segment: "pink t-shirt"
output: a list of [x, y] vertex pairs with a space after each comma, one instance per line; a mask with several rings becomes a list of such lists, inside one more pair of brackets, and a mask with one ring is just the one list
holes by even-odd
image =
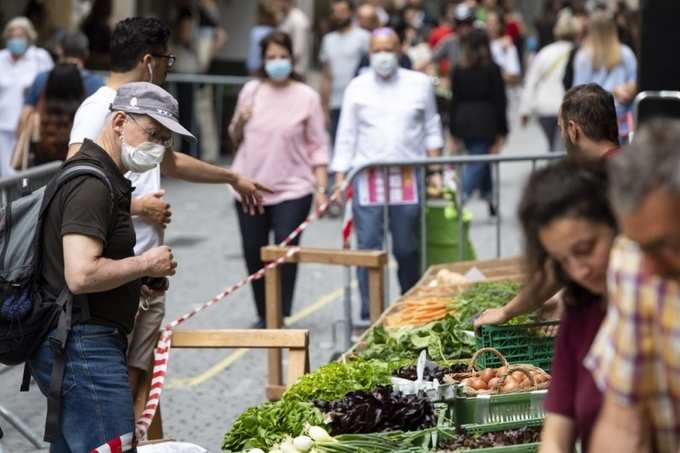
[[270, 205], [302, 197], [314, 192], [316, 183], [314, 175], [314, 167], [327, 165], [329, 160], [328, 138], [324, 123], [324, 117], [319, 95], [307, 85], [299, 82], [291, 82], [287, 86], [280, 88], [259, 80], [252, 80], [244, 86], [239, 96], [235, 113], [230, 128], [235, 124], [238, 113], [243, 106], [251, 105], [253, 112], [244, 129], [244, 138], [238, 150], [232, 167], [234, 171], [265, 185], [273, 190], [274, 194], [264, 194], [264, 204]]

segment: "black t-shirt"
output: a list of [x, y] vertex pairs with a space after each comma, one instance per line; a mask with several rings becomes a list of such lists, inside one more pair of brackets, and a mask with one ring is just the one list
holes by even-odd
[[[63, 236], [67, 234], [78, 234], [91, 237], [104, 242], [102, 257], [118, 260], [134, 256], [135, 234], [130, 217], [131, 183], [123, 175], [108, 154], [94, 142], [86, 139], [77, 155], [64, 165], [69, 166], [84, 162], [95, 164], [106, 174], [113, 188], [113, 207], [111, 192], [104, 182], [95, 176], [85, 175], [74, 178], [61, 187], [48, 209], [42, 234], [42, 260], [41, 287], [47, 300], [54, 301], [65, 286], [63, 248]], [[84, 322], [117, 326], [127, 333], [131, 332], [138, 306], [141, 283], [137, 280], [111, 290], [87, 295], [91, 317]]]

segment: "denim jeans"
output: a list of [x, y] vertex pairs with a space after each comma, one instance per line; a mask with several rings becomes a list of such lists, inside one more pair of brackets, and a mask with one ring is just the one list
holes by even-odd
[[[463, 200], [466, 201], [474, 194], [475, 190], [479, 189], [480, 197], [486, 200], [491, 200], [492, 190], [492, 178], [490, 165], [486, 163], [473, 163], [464, 165], [463, 178]], [[492, 144], [485, 140], [464, 140], [465, 149], [469, 155], [488, 155]]]
[[[62, 390], [61, 437], [50, 446], [50, 453], [76, 453], [87, 452], [117, 437], [134, 431], [134, 420], [132, 394], [129, 387], [126, 358], [126, 338], [114, 327], [90, 324], [76, 324], [72, 329], [68, 339], [66, 350], [67, 360]], [[46, 338], [30, 362], [31, 373], [43, 394], [48, 396], [54, 355]]]
[[[394, 205], [388, 207], [389, 231], [392, 237], [393, 254], [398, 264], [398, 277], [400, 288], [403, 294], [416, 284], [420, 277], [419, 252], [419, 239], [420, 205], [414, 204], [412, 205]], [[384, 238], [384, 212], [382, 206], [360, 206], [357, 195], [355, 195], [352, 206], [353, 212], [353, 222], [359, 249], [366, 250], [382, 250]], [[367, 268], [357, 268], [357, 276], [361, 298], [361, 319], [369, 319], [369, 303], [368, 272]], [[354, 184], [354, 195], [358, 193], [357, 184]]]

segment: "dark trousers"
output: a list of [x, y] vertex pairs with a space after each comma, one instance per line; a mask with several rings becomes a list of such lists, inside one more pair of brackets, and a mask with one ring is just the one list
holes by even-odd
[[[256, 272], [264, 266], [260, 258], [260, 248], [270, 244], [270, 234], [273, 230], [274, 238], [274, 243], [280, 243], [298, 226], [304, 221], [310, 212], [313, 196], [309, 195], [301, 198], [282, 202], [275, 205], [266, 206], [264, 214], [249, 215], [243, 212], [241, 203], [236, 202], [236, 206], [242, 239], [242, 246], [247, 268], [249, 274]], [[290, 316], [291, 312], [297, 271], [297, 264], [284, 264], [281, 271], [282, 279], [282, 308], [284, 316]], [[266, 320], [265, 287], [264, 279], [252, 282], [252, 289], [257, 313], [261, 320]], [[300, 236], [290, 243], [294, 245], [299, 244]]]
[[538, 119], [540, 125], [548, 142], [549, 150], [550, 152], [556, 151], [557, 140], [556, 139], [559, 132], [558, 119], [556, 116], [540, 116]]

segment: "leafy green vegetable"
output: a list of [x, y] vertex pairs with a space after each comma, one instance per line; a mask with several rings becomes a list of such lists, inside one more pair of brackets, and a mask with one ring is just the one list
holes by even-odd
[[[473, 330], [473, 318], [488, 308], [499, 308], [505, 305], [513, 299], [519, 292], [521, 285], [518, 283], [509, 281], [505, 282], [484, 282], [476, 283], [461, 294], [455, 298], [456, 316], [461, 322], [460, 328], [467, 330]], [[521, 316], [513, 319], [509, 324], [517, 324], [529, 322], [528, 316]]]
[[283, 399], [291, 401], [309, 401], [314, 400], [331, 401], [344, 397], [348, 392], [363, 390], [370, 391], [380, 385], [389, 384], [392, 372], [405, 364], [404, 361], [394, 361], [390, 363], [377, 360], [359, 360], [342, 363], [331, 363], [323, 366], [311, 373], [304, 376], [285, 393]]
[[295, 401], [280, 400], [282, 401], [265, 403], [247, 410], [237, 418], [229, 432], [224, 435], [223, 451], [228, 452], [246, 450], [256, 448], [267, 450], [277, 443], [281, 442], [286, 435], [297, 436], [303, 432], [306, 423], [323, 426], [323, 417], [320, 411], [310, 403]]
[[471, 356], [475, 349], [474, 338], [464, 333], [460, 328], [458, 318], [449, 315], [442, 320], [417, 328], [401, 328], [388, 332], [381, 326], [374, 327], [367, 337], [367, 348], [358, 354], [365, 359], [380, 359], [384, 360], [394, 358], [412, 360], [416, 359], [421, 350], [427, 349], [429, 358], [437, 363], [449, 364], [454, 360]]

